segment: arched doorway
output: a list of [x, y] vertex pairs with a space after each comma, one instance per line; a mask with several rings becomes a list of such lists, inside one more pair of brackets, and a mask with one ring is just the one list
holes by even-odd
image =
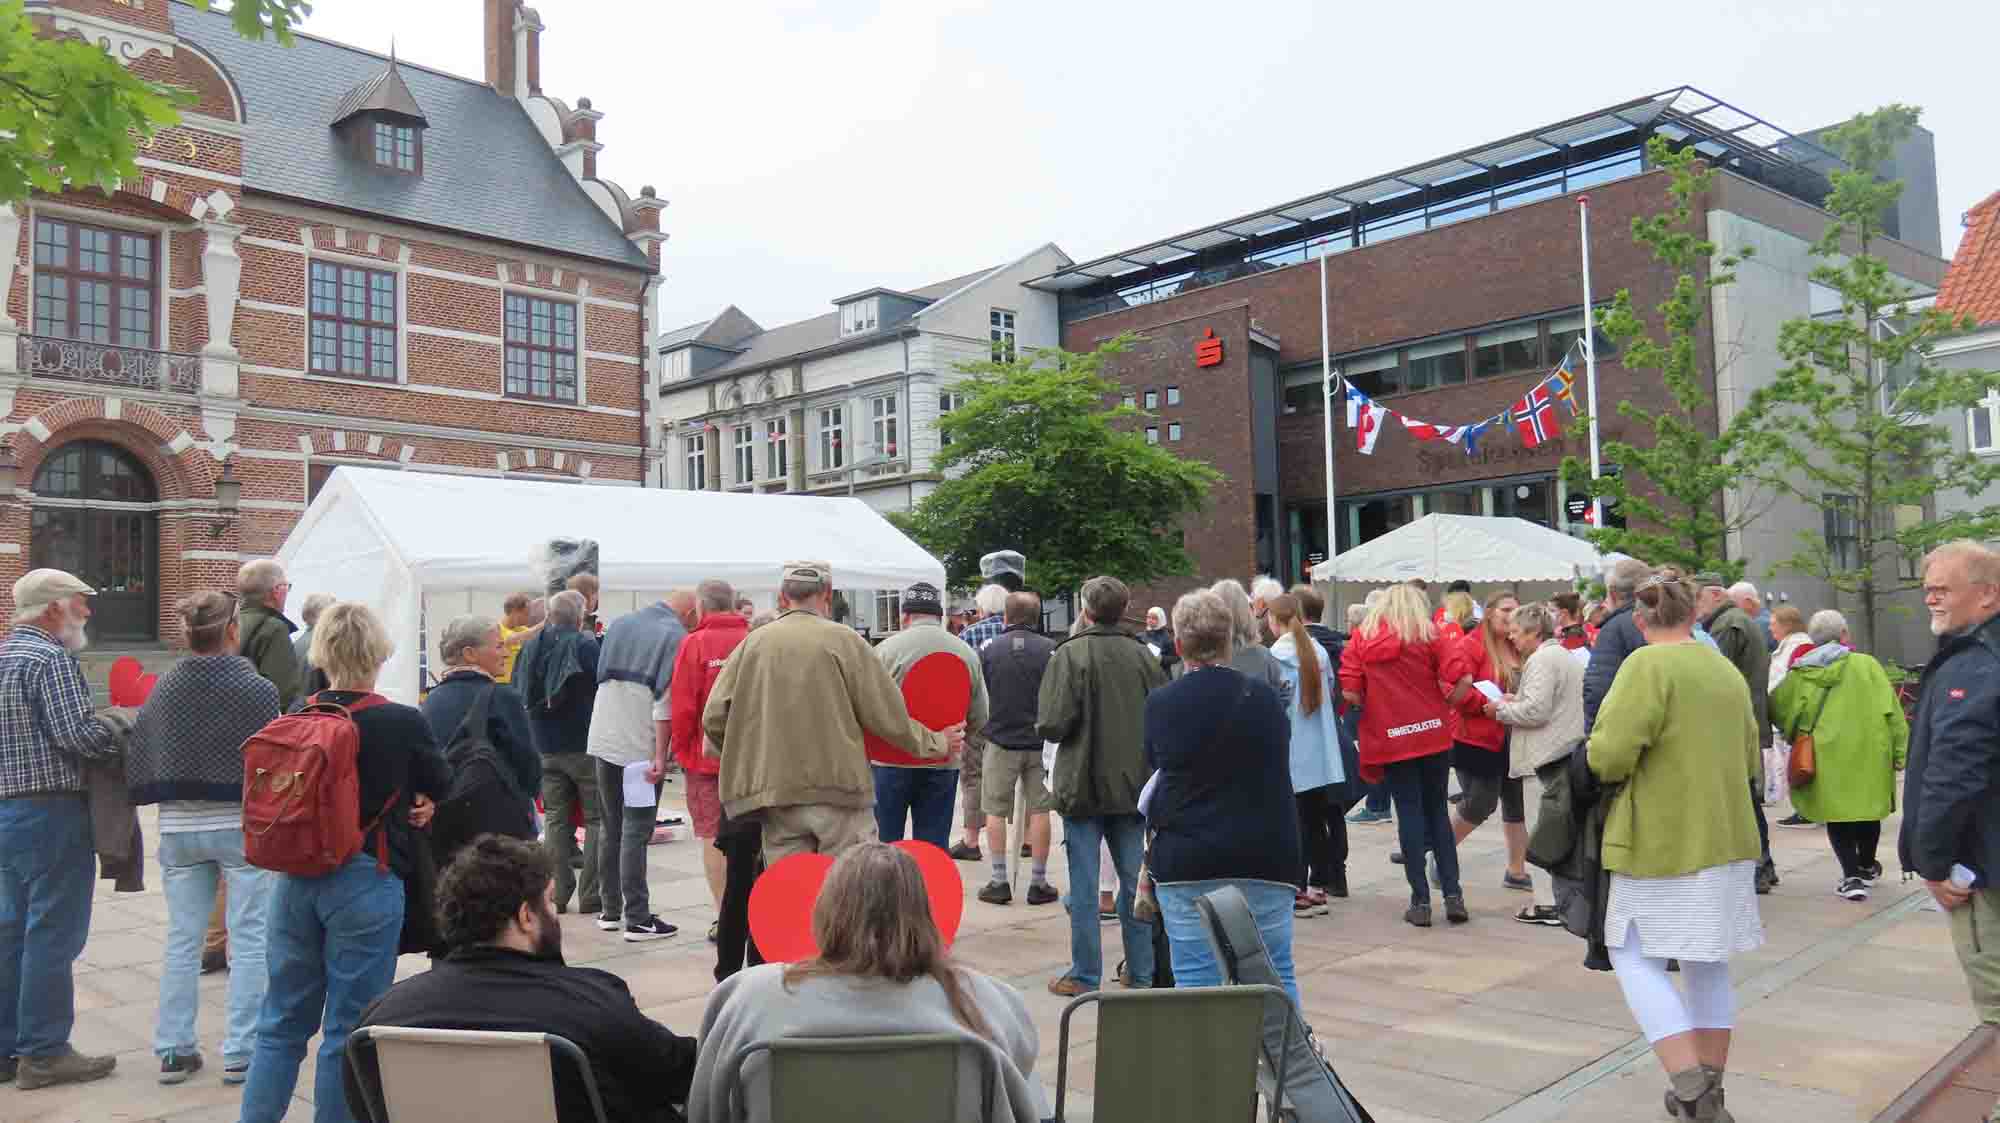
[[158, 636], [158, 492], [149, 470], [131, 454], [110, 443], [85, 440], [64, 444], [46, 455], [35, 476], [31, 540], [31, 566], [69, 570], [98, 590], [88, 631], [92, 641], [155, 641]]

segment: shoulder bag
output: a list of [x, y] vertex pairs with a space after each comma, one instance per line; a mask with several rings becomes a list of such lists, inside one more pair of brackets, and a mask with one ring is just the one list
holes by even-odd
[[1802, 731], [1795, 729], [1791, 736], [1791, 747], [1786, 768], [1787, 784], [1794, 789], [1808, 786], [1816, 777], [1816, 751], [1813, 733], [1833, 689], [1837, 684], [1837, 679], [1826, 686], [1814, 714], [1812, 724]]

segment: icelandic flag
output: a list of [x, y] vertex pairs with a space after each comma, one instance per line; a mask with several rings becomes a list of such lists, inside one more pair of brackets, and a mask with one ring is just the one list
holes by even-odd
[[1572, 366], [1576, 349], [1573, 345], [1570, 351], [1566, 352], [1558, 367], [1542, 385], [1548, 390], [1552, 398], [1566, 405], [1572, 418], [1580, 416], [1580, 408], [1574, 393], [1575, 372]]
[[1386, 407], [1364, 399], [1365, 404], [1356, 411], [1350, 398], [1350, 411], [1358, 414], [1357, 423], [1354, 427], [1357, 451], [1364, 455], [1371, 455], [1389, 411]]
[[1560, 437], [1560, 425], [1552, 396], [1545, 380], [1512, 406], [1512, 414], [1522, 441], [1528, 447], [1537, 447], [1543, 443]]

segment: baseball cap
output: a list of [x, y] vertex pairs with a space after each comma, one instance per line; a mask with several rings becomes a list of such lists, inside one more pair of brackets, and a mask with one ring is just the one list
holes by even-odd
[[805, 561], [789, 561], [783, 564], [781, 574], [781, 581], [817, 582], [823, 585], [831, 585], [831, 565], [824, 561], [803, 560]]
[[1698, 587], [1725, 587], [1728, 583], [1720, 572], [1710, 570], [1705, 570], [1693, 575], [1692, 582]]
[[12, 593], [17, 611], [27, 611], [65, 600], [76, 595], [96, 595], [96, 590], [70, 573], [53, 568], [42, 568], [30, 571], [14, 583]]
[[901, 608], [904, 613], [913, 615], [942, 616], [944, 612], [941, 594], [937, 587], [927, 582], [918, 582], [906, 588], [901, 595]]

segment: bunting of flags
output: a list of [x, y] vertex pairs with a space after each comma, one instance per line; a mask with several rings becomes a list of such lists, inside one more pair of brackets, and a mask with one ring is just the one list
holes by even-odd
[[1582, 412], [1575, 393], [1574, 344], [1549, 375], [1507, 409], [1484, 420], [1466, 425], [1442, 425], [1416, 420], [1377, 403], [1350, 384], [1344, 387], [1348, 428], [1355, 433], [1357, 452], [1371, 456], [1387, 416], [1393, 415], [1413, 438], [1426, 441], [1442, 441], [1463, 447], [1468, 455], [1477, 455], [1478, 443], [1491, 430], [1512, 425], [1525, 446], [1532, 448], [1561, 438], [1561, 423], [1558, 405], [1566, 406], [1572, 419]]

